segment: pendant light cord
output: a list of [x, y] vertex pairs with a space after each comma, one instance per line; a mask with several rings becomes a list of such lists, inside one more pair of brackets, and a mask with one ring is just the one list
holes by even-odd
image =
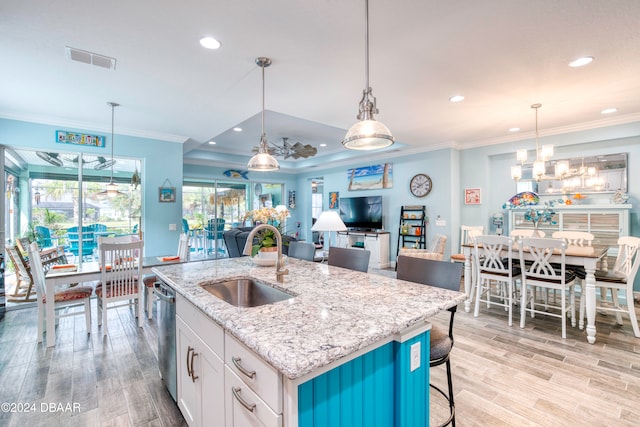
[[368, 93], [369, 89], [369, 4], [368, 0], [365, 0], [365, 89]]

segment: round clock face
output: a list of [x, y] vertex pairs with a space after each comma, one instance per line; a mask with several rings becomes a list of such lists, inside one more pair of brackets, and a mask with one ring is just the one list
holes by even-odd
[[432, 189], [432, 180], [428, 175], [424, 174], [417, 174], [410, 180], [410, 190], [413, 195], [417, 197], [424, 197], [428, 195]]
[[255, 195], [260, 196], [262, 193], [262, 185], [259, 183], [257, 183], [254, 188]]

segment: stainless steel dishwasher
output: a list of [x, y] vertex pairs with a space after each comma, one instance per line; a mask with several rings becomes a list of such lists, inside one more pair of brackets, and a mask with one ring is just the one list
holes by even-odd
[[160, 374], [163, 381], [175, 402], [177, 398], [176, 344], [176, 319], [175, 292], [172, 288], [160, 281], [156, 283], [154, 291], [159, 300], [158, 313], [157, 317], [158, 321], [158, 358]]

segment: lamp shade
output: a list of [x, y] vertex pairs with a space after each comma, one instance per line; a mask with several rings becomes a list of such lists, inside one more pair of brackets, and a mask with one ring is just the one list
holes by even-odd
[[347, 227], [341, 219], [337, 212], [338, 211], [323, 211], [318, 219], [311, 229], [313, 231], [347, 231]]

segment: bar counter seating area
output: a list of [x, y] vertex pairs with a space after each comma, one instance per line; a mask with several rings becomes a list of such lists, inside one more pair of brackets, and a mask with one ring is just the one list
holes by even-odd
[[0, 241], [0, 426], [265, 427], [640, 426], [640, 0], [523, 1], [443, 2], [368, 0], [348, 2], [145, 2], [99, 2], [87, 8], [65, 3], [6, 0], [2, 5], [0, 96]]

